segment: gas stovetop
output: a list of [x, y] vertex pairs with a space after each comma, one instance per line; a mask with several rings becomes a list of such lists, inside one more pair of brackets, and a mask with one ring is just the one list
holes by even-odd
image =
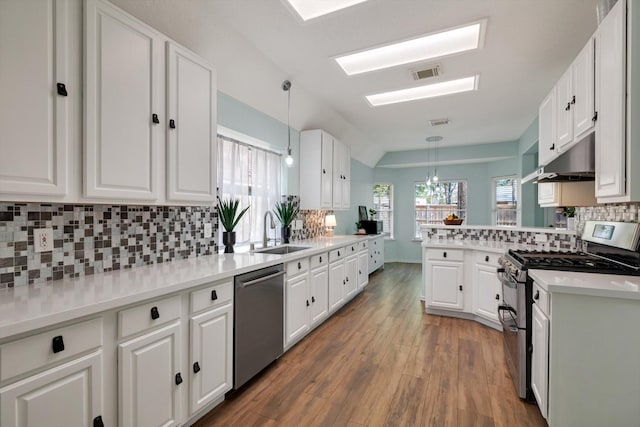
[[543, 269], [607, 274], [640, 275], [638, 270], [598, 256], [583, 252], [540, 251], [514, 250], [508, 250], [507, 257], [516, 268], [520, 270], [535, 269]]

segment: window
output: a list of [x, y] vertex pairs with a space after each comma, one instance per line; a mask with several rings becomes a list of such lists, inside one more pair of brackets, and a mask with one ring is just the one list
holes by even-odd
[[495, 225], [506, 226], [517, 226], [517, 194], [518, 180], [513, 177], [500, 177], [493, 179], [493, 198], [494, 202], [493, 217], [493, 221]]
[[228, 198], [240, 199], [240, 208], [251, 206], [234, 231], [236, 232], [236, 240], [237, 244], [262, 241], [262, 231], [264, 212], [273, 209], [276, 202], [281, 200], [281, 174], [282, 168], [281, 155], [222, 135], [218, 135], [218, 194], [221, 199]]
[[383, 233], [387, 239], [388, 238], [393, 239], [393, 184], [374, 184], [373, 189], [373, 207], [376, 211], [376, 218], [370, 218], [379, 220], [383, 222]]
[[415, 239], [422, 239], [420, 228], [421, 225], [432, 224], [443, 224], [442, 220], [451, 214], [456, 214], [460, 219], [465, 219], [467, 207], [467, 181], [441, 181], [436, 184], [431, 183], [429, 184], [422, 182], [415, 183], [415, 220], [414, 235]]

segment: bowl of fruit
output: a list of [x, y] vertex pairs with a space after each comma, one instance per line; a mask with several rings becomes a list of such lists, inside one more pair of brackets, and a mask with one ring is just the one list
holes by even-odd
[[450, 215], [446, 217], [443, 221], [445, 225], [461, 225], [463, 221], [464, 220], [460, 218], [455, 214], [450, 214]]

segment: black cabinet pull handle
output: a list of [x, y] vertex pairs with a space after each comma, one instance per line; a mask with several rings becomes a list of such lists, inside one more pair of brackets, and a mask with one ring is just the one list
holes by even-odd
[[593, 118], [592, 116], [592, 121], [595, 122], [597, 121], [598, 117], [598, 113], [597, 110], [594, 114]]
[[446, 258], [447, 256], [447, 252], [443, 252], [443, 257]]
[[572, 98], [571, 104], [575, 104], [576, 103], [576, 99], [575, 94]]
[[349, 282], [349, 278], [347, 276], [346, 278], [346, 282]]
[[322, 263], [322, 256], [319, 257], [319, 262]]
[[301, 269], [301, 262], [298, 262], [298, 269]]
[[52, 340], [52, 349], [53, 353], [58, 353], [64, 351], [65, 349], [63, 338], [63, 336], [59, 335], [61, 336], [55, 336]]
[[175, 376], [175, 383], [176, 385], [180, 385], [183, 381], [181, 374], [182, 373], [177, 373]]
[[218, 299], [217, 291], [216, 290], [212, 290], [211, 293], [211, 300], [215, 301], [216, 300]]
[[68, 96], [68, 91], [67, 93], [66, 87], [64, 83], [57, 83], [56, 86], [57, 90], [57, 94], [61, 96]]
[[339, 250], [338, 252], [338, 256], [340, 256], [341, 255]]
[[193, 370], [194, 374], [198, 373], [201, 369], [198, 362], [195, 362], [193, 365]]
[[552, 150], [556, 149], [555, 148], [555, 144], [552, 144], [549, 149]]
[[356, 250], [355, 249], [352, 245], [351, 250], [352, 248], [352, 252]]
[[565, 109], [565, 111], [569, 111], [571, 107], [571, 103], [569, 103], [571, 102], [567, 103], [567, 105]]
[[306, 306], [309, 307], [310, 305], [308, 298], [306, 301]]
[[500, 295], [498, 294], [497, 293], [495, 299], [498, 300], [500, 300]]
[[461, 285], [459, 285], [459, 290], [462, 291], [463, 290], [463, 286]]
[[156, 124], [159, 124], [160, 123], [158, 115], [154, 113], [153, 115], [152, 113], [152, 122]]
[[150, 309], [151, 318], [154, 320], [158, 319], [160, 317], [159, 312], [157, 306], [155, 306]]
[[346, 282], [343, 278], [343, 285], [346, 285]]
[[485, 261], [488, 262], [489, 262], [489, 256], [485, 256]]
[[362, 273], [362, 271], [360, 269], [359, 272], [360, 276]]
[[312, 303], [315, 303], [316, 301], [314, 296], [312, 296]]
[[534, 300], [539, 300], [540, 295], [539, 290], [537, 290], [535, 296], [534, 295]]
[[104, 427], [104, 424], [101, 416], [98, 416], [94, 418], [93, 423], [93, 427]]
[[326, 174], [326, 169], [323, 168], [322, 171], [323, 174]]
[[175, 121], [174, 119], [170, 119], [169, 122], [169, 126], [171, 129], [175, 129], [176, 128]]

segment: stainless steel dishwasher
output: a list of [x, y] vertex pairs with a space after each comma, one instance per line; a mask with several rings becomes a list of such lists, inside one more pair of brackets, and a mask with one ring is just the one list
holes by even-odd
[[238, 389], [260, 371], [283, 354], [284, 342], [283, 333], [284, 309], [284, 265], [280, 264], [243, 274], [235, 277], [234, 344], [234, 389]]

